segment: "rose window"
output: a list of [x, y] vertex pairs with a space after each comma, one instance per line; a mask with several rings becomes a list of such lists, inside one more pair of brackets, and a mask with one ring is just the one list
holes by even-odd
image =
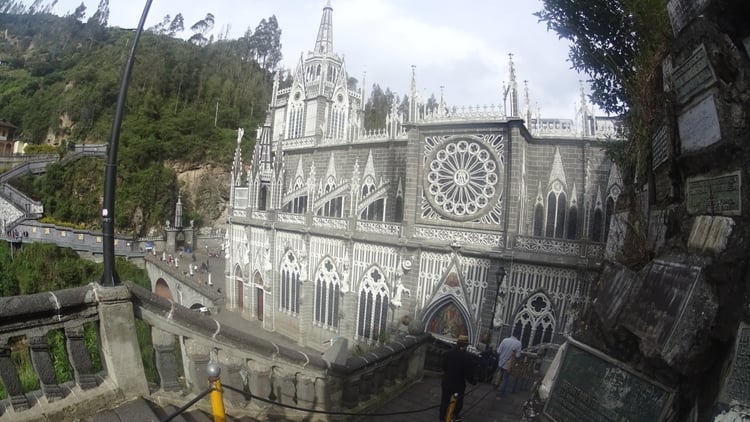
[[442, 147], [437, 149], [428, 159], [426, 171], [426, 189], [427, 195], [434, 209], [444, 215], [448, 214], [451, 218], [466, 221], [478, 217], [488, 208], [492, 206], [498, 195], [500, 171], [496, 157], [488, 148], [481, 143], [471, 140], [462, 139], [446, 142]]

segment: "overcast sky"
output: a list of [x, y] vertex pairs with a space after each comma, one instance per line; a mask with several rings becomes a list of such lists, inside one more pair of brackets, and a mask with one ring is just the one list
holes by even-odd
[[[540, 0], [473, 0], [461, 2], [444, 0], [331, 0], [333, 11], [333, 29], [334, 51], [344, 56], [348, 74], [361, 81], [365, 71], [368, 92], [374, 82], [402, 96], [409, 91], [412, 64], [416, 66], [417, 84], [421, 95], [439, 94], [443, 85], [446, 101], [452, 106], [501, 104], [502, 100], [502, 85], [509, 80], [508, 53], [513, 53], [519, 85], [519, 105], [523, 109], [523, 81], [528, 80], [532, 109], [540, 108], [543, 117], [573, 118], [580, 99], [579, 81], [588, 79], [569, 68], [567, 41], [561, 40], [532, 14], [542, 8]], [[283, 67], [294, 68], [300, 56], [313, 48], [325, 0], [215, 0], [211, 2], [189, 2], [174, 0], [153, 0], [146, 24], [147, 28], [161, 22], [165, 15], [183, 14], [186, 31], [181, 35], [184, 39], [191, 35], [190, 26], [211, 12], [215, 17], [214, 36], [228, 31], [230, 38], [239, 38], [249, 27], [254, 29], [261, 19], [275, 15], [282, 30]], [[110, 0], [109, 25], [132, 28], [137, 26], [146, 1]], [[62, 15], [72, 12], [82, 0], [60, 0], [53, 11]], [[87, 18], [96, 11], [99, 0], [85, 0]]]

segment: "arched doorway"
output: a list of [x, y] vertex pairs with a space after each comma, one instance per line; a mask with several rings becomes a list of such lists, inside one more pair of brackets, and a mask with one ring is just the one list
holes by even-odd
[[237, 310], [241, 312], [244, 308], [244, 296], [243, 285], [244, 283], [242, 270], [240, 266], [236, 266], [235, 269], [234, 280], [235, 278], [235, 301]]
[[159, 278], [156, 283], [155, 287], [154, 292], [157, 296], [168, 299], [173, 301], [174, 299], [169, 286], [163, 278]]
[[257, 304], [256, 309], [256, 316], [259, 321], [263, 321], [264, 307], [264, 294], [263, 281], [262, 277], [260, 273], [256, 273], [254, 277], [254, 283], [256, 287], [256, 300]]

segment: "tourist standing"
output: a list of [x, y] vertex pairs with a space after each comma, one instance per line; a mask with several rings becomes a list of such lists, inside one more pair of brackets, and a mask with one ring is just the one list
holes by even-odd
[[459, 421], [463, 404], [466, 381], [473, 385], [476, 384], [474, 369], [474, 356], [466, 350], [468, 344], [468, 336], [462, 335], [458, 337], [455, 347], [444, 354], [442, 367], [443, 373], [441, 385], [442, 389], [441, 402], [439, 412], [441, 421], [445, 421], [446, 416], [452, 396], [457, 393], [458, 395], [453, 415], [452, 421]]
[[521, 351], [522, 345], [519, 339], [520, 335], [520, 329], [515, 328], [512, 335], [502, 340], [497, 349], [498, 361], [498, 368], [501, 373], [501, 379], [500, 394], [502, 395], [506, 393], [510, 378], [510, 371], [514, 358], [517, 359], [521, 357]]

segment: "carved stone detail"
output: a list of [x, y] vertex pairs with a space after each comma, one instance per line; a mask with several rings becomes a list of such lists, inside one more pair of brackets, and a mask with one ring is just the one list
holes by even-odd
[[461, 244], [476, 244], [496, 248], [502, 248], [504, 245], [504, 235], [477, 232], [473, 232], [445, 229], [440, 229], [421, 227], [416, 227], [415, 233], [415, 237], [425, 239], [429, 239], [449, 241]]
[[514, 249], [535, 252], [549, 253], [568, 256], [581, 256], [581, 243], [573, 242], [544, 238], [536, 238], [521, 236], [517, 236], [514, 245]]
[[386, 223], [367, 221], [357, 221], [356, 227], [357, 231], [383, 234], [390, 235], [397, 235], [400, 231], [401, 225], [399, 224]]

